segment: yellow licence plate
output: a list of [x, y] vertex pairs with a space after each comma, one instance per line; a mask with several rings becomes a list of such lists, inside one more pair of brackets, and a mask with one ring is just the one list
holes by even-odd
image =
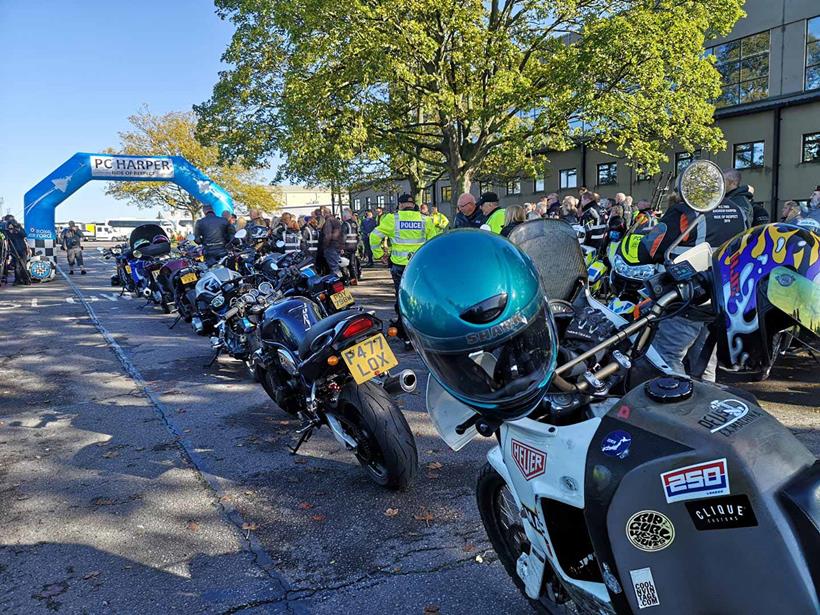
[[124, 267], [125, 271], [127, 274], [131, 274], [131, 269], [130, 265], [126, 264]]
[[345, 307], [354, 303], [354, 299], [351, 293], [348, 289], [344, 289], [343, 291], [333, 294], [330, 297], [333, 304], [337, 309], [341, 309]]
[[181, 282], [182, 284], [186, 284], [193, 283], [197, 281], [197, 277], [195, 273], [190, 273], [183, 275], [181, 278]]
[[357, 384], [362, 384], [398, 365], [398, 361], [390, 348], [383, 334], [379, 333], [343, 351], [342, 357]]

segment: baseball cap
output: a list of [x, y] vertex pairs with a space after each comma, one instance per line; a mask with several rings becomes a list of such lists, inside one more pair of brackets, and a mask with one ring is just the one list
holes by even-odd
[[499, 203], [499, 198], [497, 194], [493, 192], [486, 192], [481, 195], [478, 205], [480, 206], [486, 203]]
[[398, 203], [415, 203], [413, 196], [407, 193], [404, 193], [400, 195], [398, 199]]

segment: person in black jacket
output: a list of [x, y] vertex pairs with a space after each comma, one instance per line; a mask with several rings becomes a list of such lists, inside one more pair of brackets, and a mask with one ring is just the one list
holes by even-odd
[[210, 266], [214, 264], [227, 254], [227, 245], [233, 238], [232, 225], [223, 217], [217, 217], [214, 212], [213, 207], [206, 204], [203, 208], [204, 217], [197, 221], [194, 228], [195, 242], [203, 246], [206, 263]]
[[[671, 252], [671, 258], [705, 241], [715, 249], [748, 227], [742, 206], [727, 197], [713, 210], [692, 227], [699, 214], [679, 198], [669, 208], [657, 224], [640, 242], [638, 249], [638, 261], [645, 264], [663, 262], [665, 254], [670, 245], [688, 230], [688, 236]], [[661, 321], [652, 344], [669, 366], [678, 373], [685, 374], [684, 360], [694, 346], [694, 356], [690, 355], [690, 374], [714, 382], [716, 368], [715, 345], [704, 322], [689, 317], [685, 314]], [[628, 262], [635, 264], [628, 253], [622, 250], [621, 254]]]
[[741, 208], [744, 216], [747, 229], [754, 225], [754, 217], [753, 198], [754, 194], [753, 190], [750, 186], [741, 184], [742, 176], [740, 172], [736, 169], [729, 169], [724, 171], [725, 191], [726, 189], [725, 200], [731, 201]]
[[31, 285], [31, 280], [26, 267], [29, 251], [26, 240], [27, 235], [22, 225], [18, 224], [13, 216], [9, 214], [5, 219], [6, 223], [5, 232], [12, 257], [15, 274], [15, 278], [14, 285]]
[[484, 223], [485, 218], [481, 210], [477, 205], [475, 197], [469, 193], [464, 193], [459, 196], [457, 203], [458, 212], [454, 219], [453, 228], [478, 228]]

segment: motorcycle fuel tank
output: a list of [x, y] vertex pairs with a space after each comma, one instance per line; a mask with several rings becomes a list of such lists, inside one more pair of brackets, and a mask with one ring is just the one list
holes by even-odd
[[[657, 383], [649, 382], [632, 390], [604, 417], [589, 447], [585, 481], [585, 514], [600, 568], [606, 567], [619, 577], [621, 591], [610, 594], [618, 612], [636, 613], [658, 605], [657, 612], [689, 615], [723, 613], [820, 613], [813, 573], [812, 549], [817, 549], [818, 532], [799, 535], [791, 526], [784, 496], [784, 487], [811, 473], [815, 458], [792, 433], [745, 396], [730, 389], [699, 382], [691, 382], [691, 394], [657, 402]], [[813, 484], [799, 488], [820, 494], [820, 479], [815, 471]]]
[[294, 297], [277, 302], [265, 310], [260, 331], [261, 339], [265, 341], [283, 343], [292, 350], [296, 351], [307, 330], [322, 318], [317, 306], [311, 300], [301, 297]]

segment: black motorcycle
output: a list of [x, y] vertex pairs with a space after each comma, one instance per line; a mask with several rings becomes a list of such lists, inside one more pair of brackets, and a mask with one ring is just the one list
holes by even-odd
[[415, 390], [417, 376], [409, 369], [391, 377], [388, 372], [398, 364], [383, 334], [383, 323], [371, 314], [357, 309], [343, 311], [324, 318], [317, 304], [307, 297], [283, 297], [252, 317], [258, 318], [256, 349], [251, 359], [251, 367], [268, 395], [286, 412], [303, 420], [294, 454], [319, 426], [327, 425], [337, 440], [354, 454], [371, 479], [379, 485], [394, 489], [406, 489], [418, 472], [418, 458], [415, 440], [407, 422], [391, 395]]

